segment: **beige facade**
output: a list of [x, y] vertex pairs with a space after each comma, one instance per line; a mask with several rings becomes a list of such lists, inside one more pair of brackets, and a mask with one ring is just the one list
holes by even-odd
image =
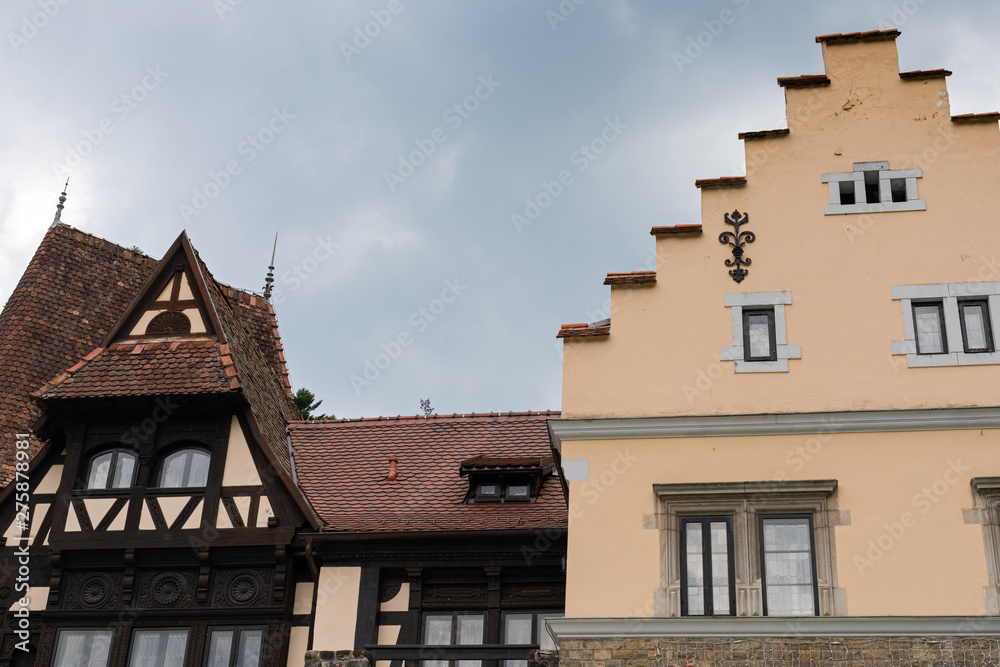
[[[1000, 177], [998, 114], [952, 117], [944, 71], [899, 73], [894, 31], [821, 37], [826, 75], [779, 80], [786, 94], [788, 130], [745, 132], [747, 176], [700, 181], [703, 220], [684, 229], [656, 229], [656, 277], [611, 274], [611, 322], [564, 327], [563, 419], [549, 423], [569, 481], [570, 519], [565, 622], [551, 624], [565, 641], [609, 637], [570, 620], [682, 616], [679, 530], [684, 517], [722, 516], [731, 522], [736, 616], [766, 617], [761, 517], [809, 516], [813, 542], [810, 554], [820, 617], [979, 617], [987, 625], [999, 611], [995, 479], [1000, 473], [1000, 267], [994, 191]], [[770, 357], [756, 360], [743, 331], [751, 309], [770, 316]], [[757, 237], [742, 247], [749, 266], [726, 266], [734, 246], [720, 241], [728, 215]], [[993, 625], [977, 626], [940, 634], [980, 634]], [[634, 625], [612, 636], [645, 636]], [[747, 270], [739, 283], [730, 271]]]

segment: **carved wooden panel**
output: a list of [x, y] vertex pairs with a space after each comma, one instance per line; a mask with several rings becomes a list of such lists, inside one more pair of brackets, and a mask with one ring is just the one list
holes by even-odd
[[213, 606], [220, 607], [245, 607], [250, 608], [267, 606], [271, 605], [271, 592], [274, 572], [270, 569], [256, 568], [216, 571], [212, 600]]
[[149, 609], [187, 607], [192, 606], [196, 586], [197, 570], [163, 571], [152, 570], [141, 572], [138, 601], [138, 607]]
[[122, 590], [123, 576], [121, 572], [70, 571], [65, 573], [65, 593], [62, 599], [62, 609], [99, 609], [114, 608], [120, 605], [120, 591]]

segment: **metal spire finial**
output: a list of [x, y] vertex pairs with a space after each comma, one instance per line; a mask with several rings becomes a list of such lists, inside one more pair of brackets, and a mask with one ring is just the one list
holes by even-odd
[[271, 293], [274, 280], [274, 276], [273, 272], [275, 267], [274, 262], [276, 250], [277, 233], [276, 231], [271, 261], [269, 266], [269, 270], [266, 276], [265, 281], [264, 294], [265, 298], [270, 298]]
[[52, 226], [54, 226], [61, 221], [61, 214], [65, 204], [67, 192], [69, 179], [68, 177], [64, 187], [64, 188], [59, 198], [59, 202], [57, 205], [57, 210], [53, 221]]

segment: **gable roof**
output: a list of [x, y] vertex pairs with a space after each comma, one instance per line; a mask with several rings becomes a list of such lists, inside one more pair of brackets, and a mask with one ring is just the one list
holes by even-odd
[[[216, 282], [183, 232], [174, 243], [162, 262], [58, 223], [48, 231], [0, 317], [0, 422], [3, 426], [0, 483], [7, 484], [14, 470], [8, 452], [15, 452], [13, 434], [29, 432], [42, 413], [31, 394], [45, 400], [93, 397], [240, 392], [247, 402], [250, 424], [268, 459], [314, 525], [317, 519], [296, 488], [284, 421], [300, 417], [293, 400], [273, 309], [264, 298]], [[154, 289], [159, 278], [174, 265], [180, 252], [193, 271], [215, 336], [185, 340], [113, 342], [149, 290]]]
[[[523, 412], [517, 413], [422, 416], [312, 422], [296, 421], [289, 424], [299, 484], [330, 532], [423, 532], [488, 529], [497, 531], [567, 526], [567, 507], [558, 478], [546, 477], [535, 502], [465, 504], [470, 480], [459, 473], [462, 462], [478, 456], [490, 460], [531, 459], [536, 465], [551, 457], [546, 420], [559, 416], [559, 412]], [[387, 482], [390, 457], [398, 458], [396, 480]]]
[[[157, 262], [147, 256], [85, 233], [63, 224], [56, 224], [47, 231], [21, 278], [0, 314], [0, 484], [6, 484], [13, 476], [14, 437], [16, 433], [28, 433], [42, 414], [30, 393], [78, 361], [99, 345], [139, 287], [153, 270]], [[35, 440], [31, 453], [36, 453], [40, 444]]]

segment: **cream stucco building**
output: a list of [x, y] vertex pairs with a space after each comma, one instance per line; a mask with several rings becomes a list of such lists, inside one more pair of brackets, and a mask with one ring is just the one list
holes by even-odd
[[615, 660], [732, 665], [787, 654], [783, 664], [833, 664], [863, 657], [878, 664], [917, 664], [920, 655], [997, 664], [1000, 604], [1000, 351], [1000, 271], [995, 192], [1000, 179], [998, 113], [951, 116], [945, 70], [899, 72], [895, 30], [821, 36], [825, 74], [777, 79], [786, 96], [787, 129], [744, 132], [747, 176], [700, 180], [701, 223], [654, 228], [657, 271], [609, 275], [612, 320], [564, 327], [563, 418], [549, 424], [568, 481], [570, 518], [565, 618], [548, 622], [561, 641], [563, 662], [594, 664]]

